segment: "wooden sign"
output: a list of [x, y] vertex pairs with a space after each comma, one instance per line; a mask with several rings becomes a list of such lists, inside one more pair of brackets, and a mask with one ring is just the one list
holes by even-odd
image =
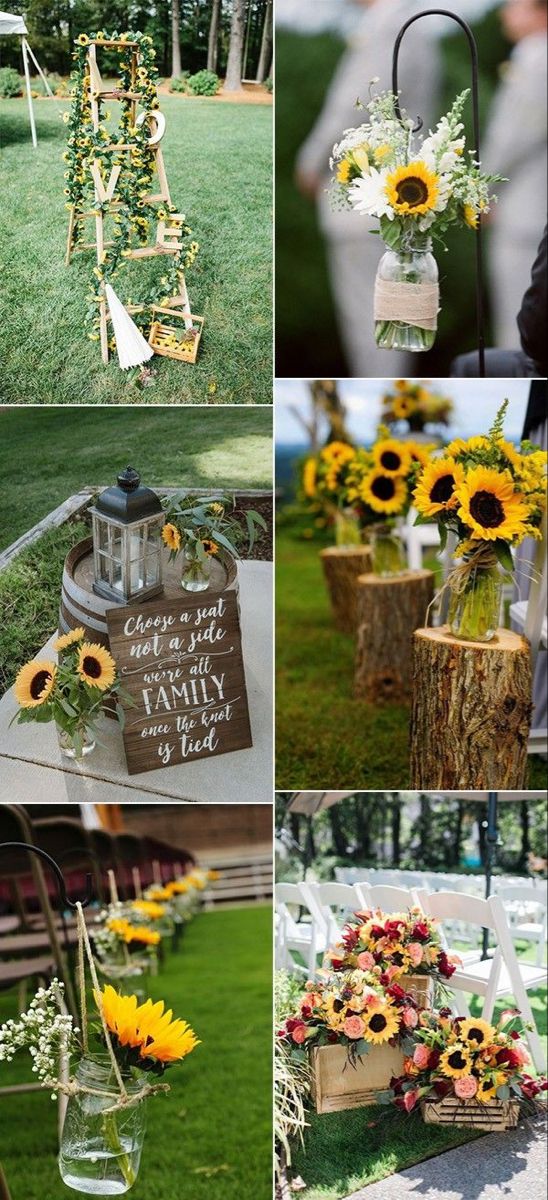
[[129, 775], [239, 750], [252, 745], [242, 654], [237, 599], [233, 593], [181, 595], [180, 601], [154, 602], [109, 609], [106, 614], [111, 648], [124, 687], [137, 707], [125, 706], [124, 745]]

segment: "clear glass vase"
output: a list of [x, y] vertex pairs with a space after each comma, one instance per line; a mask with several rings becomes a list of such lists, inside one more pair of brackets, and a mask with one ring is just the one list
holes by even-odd
[[78, 728], [70, 732], [57, 725], [58, 741], [62, 754], [69, 758], [80, 760], [92, 753], [96, 746], [96, 742], [90, 730], [84, 725], [79, 726]]
[[346, 548], [362, 544], [361, 531], [359, 522], [359, 518], [353, 509], [350, 508], [336, 509], [334, 520], [335, 528], [335, 543], [337, 547]]
[[372, 566], [374, 574], [385, 578], [398, 576], [406, 570], [406, 560], [404, 548], [400, 537], [395, 529], [387, 525], [372, 526], [370, 541], [372, 554]]
[[[408, 235], [406, 246], [397, 250], [387, 249], [378, 266], [377, 279], [389, 283], [430, 284], [437, 285], [439, 277], [437, 263], [431, 251], [431, 240], [427, 235], [416, 232]], [[375, 321], [375, 339], [379, 348], [390, 350], [402, 350], [410, 352], [428, 351], [434, 344], [437, 330], [424, 328], [406, 321], [384, 319]]]
[[[74, 1076], [78, 1084], [89, 1091], [80, 1091], [69, 1099], [63, 1128], [59, 1158], [59, 1168], [62, 1180], [70, 1188], [80, 1193], [101, 1196], [121, 1195], [128, 1191], [137, 1180], [145, 1130], [146, 1111], [144, 1101], [113, 1112], [108, 1112], [116, 1103], [119, 1093], [112, 1066], [106, 1055], [96, 1059], [83, 1058], [78, 1065]], [[136, 1095], [143, 1085], [128, 1074], [123, 1074], [124, 1083], [129, 1095]]]
[[183, 560], [181, 582], [182, 587], [186, 590], [193, 593], [205, 591], [208, 587], [211, 573], [211, 557], [207, 555], [205, 559], [200, 559], [183, 551]]
[[456, 574], [456, 585], [451, 586], [451, 578], [449, 582], [451, 588], [448, 611], [448, 623], [451, 632], [455, 637], [470, 641], [485, 642], [491, 641], [496, 635], [500, 617], [503, 583], [502, 575], [498, 563], [486, 566], [478, 565], [473, 568], [463, 584], [462, 575]]

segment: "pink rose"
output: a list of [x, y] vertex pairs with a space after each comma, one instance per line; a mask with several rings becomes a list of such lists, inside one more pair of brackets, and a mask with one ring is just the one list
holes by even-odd
[[473, 1098], [477, 1091], [478, 1085], [476, 1078], [471, 1075], [466, 1075], [454, 1080], [454, 1090], [457, 1097], [464, 1100]]
[[358, 1039], [362, 1037], [365, 1030], [365, 1025], [362, 1019], [358, 1016], [350, 1016], [352, 1017], [347, 1017], [344, 1023], [343, 1030], [346, 1036], [353, 1039]]
[[403, 1025], [408, 1029], [412, 1029], [416, 1027], [418, 1023], [418, 1016], [416, 1011], [412, 1008], [409, 1007], [404, 1009], [402, 1016]]
[[357, 964], [360, 970], [371, 970], [375, 965], [375, 960], [372, 954], [368, 951], [364, 951], [359, 954], [357, 958]]
[[411, 942], [407, 948], [408, 953], [411, 959], [412, 965], [415, 967], [419, 966], [423, 958], [423, 947], [417, 942]]
[[430, 1054], [428, 1047], [423, 1044], [418, 1044], [415, 1049], [413, 1055], [413, 1061], [415, 1065], [421, 1069], [426, 1068], [429, 1062]]
[[298, 1024], [292, 1031], [291, 1035], [293, 1042], [300, 1045], [305, 1041], [307, 1033], [306, 1026], [303, 1024]]
[[411, 1089], [406, 1091], [403, 1098], [405, 1111], [409, 1113], [415, 1106], [419, 1098], [419, 1089]]
[[515, 1041], [512, 1048], [515, 1055], [517, 1054], [519, 1058], [519, 1065], [521, 1066], [529, 1064], [531, 1060], [527, 1049], [523, 1041]]

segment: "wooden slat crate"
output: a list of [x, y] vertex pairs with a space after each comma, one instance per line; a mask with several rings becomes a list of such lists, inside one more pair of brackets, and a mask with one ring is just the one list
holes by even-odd
[[356, 1061], [355, 1068], [348, 1060], [347, 1046], [335, 1045], [316, 1047], [311, 1050], [312, 1084], [312, 1096], [318, 1113], [326, 1113], [370, 1105], [377, 1103], [376, 1092], [388, 1089], [391, 1077], [403, 1075], [404, 1057], [400, 1049], [387, 1044], [371, 1046], [369, 1052]]
[[[148, 341], [156, 354], [191, 363], [196, 363], [198, 350], [203, 330], [204, 318], [186, 313], [173, 308], [152, 306], [152, 322]], [[177, 345], [171, 345], [174, 338], [184, 337], [185, 329], [184, 322], [190, 318], [196, 331], [194, 337], [187, 343], [179, 341]]]
[[421, 1008], [432, 1008], [434, 989], [432, 977], [425, 975], [406, 974], [398, 978], [396, 981], [402, 988], [414, 998]]
[[463, 1101], [454, 1096], [448, 1096], [438, 1101], [422, 1101], [421, 1111], [424, 1122], [447, 1125], [451, 1124], [494, 1132], [504, 1131], [517, 1125], [519, 1113], [519, 1103], [515, 1101], [504, 1101], [495, 1099], [486, 1104], [480, 1104], [474, 1099]]

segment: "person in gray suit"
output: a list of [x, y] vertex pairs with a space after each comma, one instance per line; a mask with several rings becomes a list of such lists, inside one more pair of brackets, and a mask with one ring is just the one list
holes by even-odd
[[[413, 0], [352, 0], [364, 8], [364, 13], [339, 64], [326, 96], [323, 108], [312, 130], [299, 152], [296, 165], [296, 184], [302, 194], [316, 201], [320, 226], [325, 237], [330, 277], [340, 331], [351, 376], [364, 377], [403, 375], [411, 369], [414, 355], [377, 349], [374, 337], [373, 294], [375, 275], [383, 248], [379, 237], [370, 233], [378, 226], [369, 217], [349, 211], [332, 211], [327, 190], [330, 179], [329, 158], [344, 129], [361, 124], [366, 115], [355, 108], [357, 98], [367, 103], [371, 79], [376, 79], [375, 92], [390, 89], [393, 47], [398, 32], [407, 19], [424, 6]], [[405, 37], [399, 57], [399, 82], [402, 104], [410, 117], [422, 117], [426, 132], [439, 115], [436, 111], [439, 73], [439, 54], [430, 19], [411, 26]]]
[[482, 150], [482, 163], [485, 170], [505, 176], [509, 181], [497, 187], [498, 201], [489, 215], [489, 264], [490, 292], [494, 324], [494, 339], [498, 349], [513, 350], [516, 344], [516, 316], [529, 283], [529, 277], [546, 221], [547, 129], [547, 0], [505, 0], [500, 13], [505, 35], [515, 44], [493, 102]]

